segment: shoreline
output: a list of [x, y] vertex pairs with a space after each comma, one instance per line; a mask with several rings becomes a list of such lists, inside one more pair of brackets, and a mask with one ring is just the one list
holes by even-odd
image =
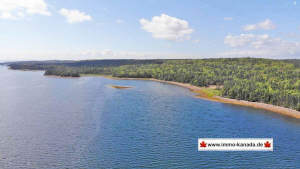
[[300, 112], [292, 109], [265, 103], [257, 102], [253, 102], [242, 100], [232, 99], [219, 96], [209, 96], [203, 91], [204, 87], [200, 87], [185, 83], [176, 82], [172, 81], [168, 81], [160, 80], [152, 78], [121, 78], [109, 76], [106, 76], [102, 75], [101, 77], [118, 80], [145, 80], [158, 82], [165, 83], [178, 86], [189, 89], [192, 92], [197, 94], [195, 97], [212, 101], [230, 104], [243, 106], [266, 110], [283, 115], [298, 119], [300, 119]]
[[[206, 88], [204, 87], [200, 87], [192, 85], [187, 83], [183, 83], [171, 81], [157, 80], [159, 79], [149, 78], [125, 78], [113, 77], [110, 75], [89, 74], [88, 74], [80, 74], [80, 77], [72, 77], [70, 78], [91, 77], [102, 77], [110, 79], [119, 80], [145, 80], [158, 82], [165, 83], [182, 87], [188, 89], [192, 92], [196, 94], [195, 97], [207, 100], [224, 103], [255, 108], [257, 109], [261, 109], [270, 111], [279, 114], [298, 119], [300, 119], [300, 112], [292, 109], [274, 105], [265, 103], [257, 102], [253, 102], [242, 100], [232, 99], [219, 96], [210, 96], [205, 92], [202, 90]], [[64, 77], [53, 75], [43, 75], [49, 77], [67, 78], [69, 77]], [[31, 70], [21, 70], [24, 71], [33, 71]], [[40, 70], [33, 70], [36, 71], [42, 71]], [[16, 69], [12, 69], [10, 70], [14, 70]]]

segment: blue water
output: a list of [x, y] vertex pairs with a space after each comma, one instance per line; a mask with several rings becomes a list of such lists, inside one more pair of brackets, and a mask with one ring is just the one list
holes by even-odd
[[[35, 168], [39, 169], [64, 168], [255, 168], [300, 168], [300, 121], [267, 111], [209, 101], [195, 98], [189, 90], [179, 87], [151, 81], [121, 80], [115, 80], [97, 77], [65, 78], [45, 77], [42, 72], [29, 72], [8, 70], [5, 66], [0, 68], [0, 169]], [[197, 139], [206, 137], [263, 138], [274, 137], [274, 152], [197, 152]], [[125, 91], [109, 87], [110, 84], [132, 86], [134, 87]]]

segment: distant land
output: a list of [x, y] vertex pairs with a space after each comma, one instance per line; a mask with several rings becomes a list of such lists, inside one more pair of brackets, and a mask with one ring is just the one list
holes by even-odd
[[[152, 60], [116, 59], [114, 60], [93, 60], [71, 61], [33, 61], [11, 62], [4, 63], [12, 69], [17, 70], [41, 70], [45, 71], [45, 75], [54, 75], [64, 77], [79, 77], [82, 75], [101, 75], [122, 78], [137, 78], [154, 79], [166, 81], [170, 81], [188, 84], [202, 88], [206, 95], [211, 96], [221, 96], [226, 98], [271, 104], [300, 111], [300, 59], [278, 60], [255, 58], [219, 58], [217, 59], [190, 59], [162, 60], [158, 59]], [[208, 86], [215, 86], [213, 89]]]

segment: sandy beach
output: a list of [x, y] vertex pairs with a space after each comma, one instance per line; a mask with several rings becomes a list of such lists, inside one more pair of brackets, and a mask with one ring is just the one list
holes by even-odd
[[257, 102], [253, 102], [241, 100], [225, 98], [220, 96], [213, 96], [211, 97], [206, 94], [203, 90], [205, 88], [191, 85], [191, 84], [177, 82], [160, 80], [152, 78], [120, 78], [108, 76], [101, 76], [104, 77], [119, 80], [147, 80], [170, 84], [180, 86], [188, 89], [193, 92], [197, 94], [196, 97], [213, 101], [225, 103], [230, 104], [245, 106], [251, 107], [259, 109], [262, 109], [274, 112], [283, 115], [291, 117], [298, 119], [300, 119], [300, 112], [292, 109], [274, 105], [263, 103]]

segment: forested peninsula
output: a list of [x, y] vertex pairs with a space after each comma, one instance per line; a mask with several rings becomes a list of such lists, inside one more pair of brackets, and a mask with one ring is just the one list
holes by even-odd
[[220, 58], [218, 59], [192, 59], [170, 60], [94, 60], [72, 61], [38, 61], [16, 62], [5, 63], [12, 69], [21, 70], [44, 70], [46, 75], [53, 75], [65, 77], [79, 77], [82, 75], [107, 75], [120, 78], [150, 78], [160, 80], [177, 82], [189, 84], [200, 87], [216, 86], [212, 89], [208, 89], [205, 91], [209, 95], [221, 96], [226, 98], [265, 103], [288, 108], [300, 111], [300, 59], [286, 60], [277, 60], [254, 58]]

